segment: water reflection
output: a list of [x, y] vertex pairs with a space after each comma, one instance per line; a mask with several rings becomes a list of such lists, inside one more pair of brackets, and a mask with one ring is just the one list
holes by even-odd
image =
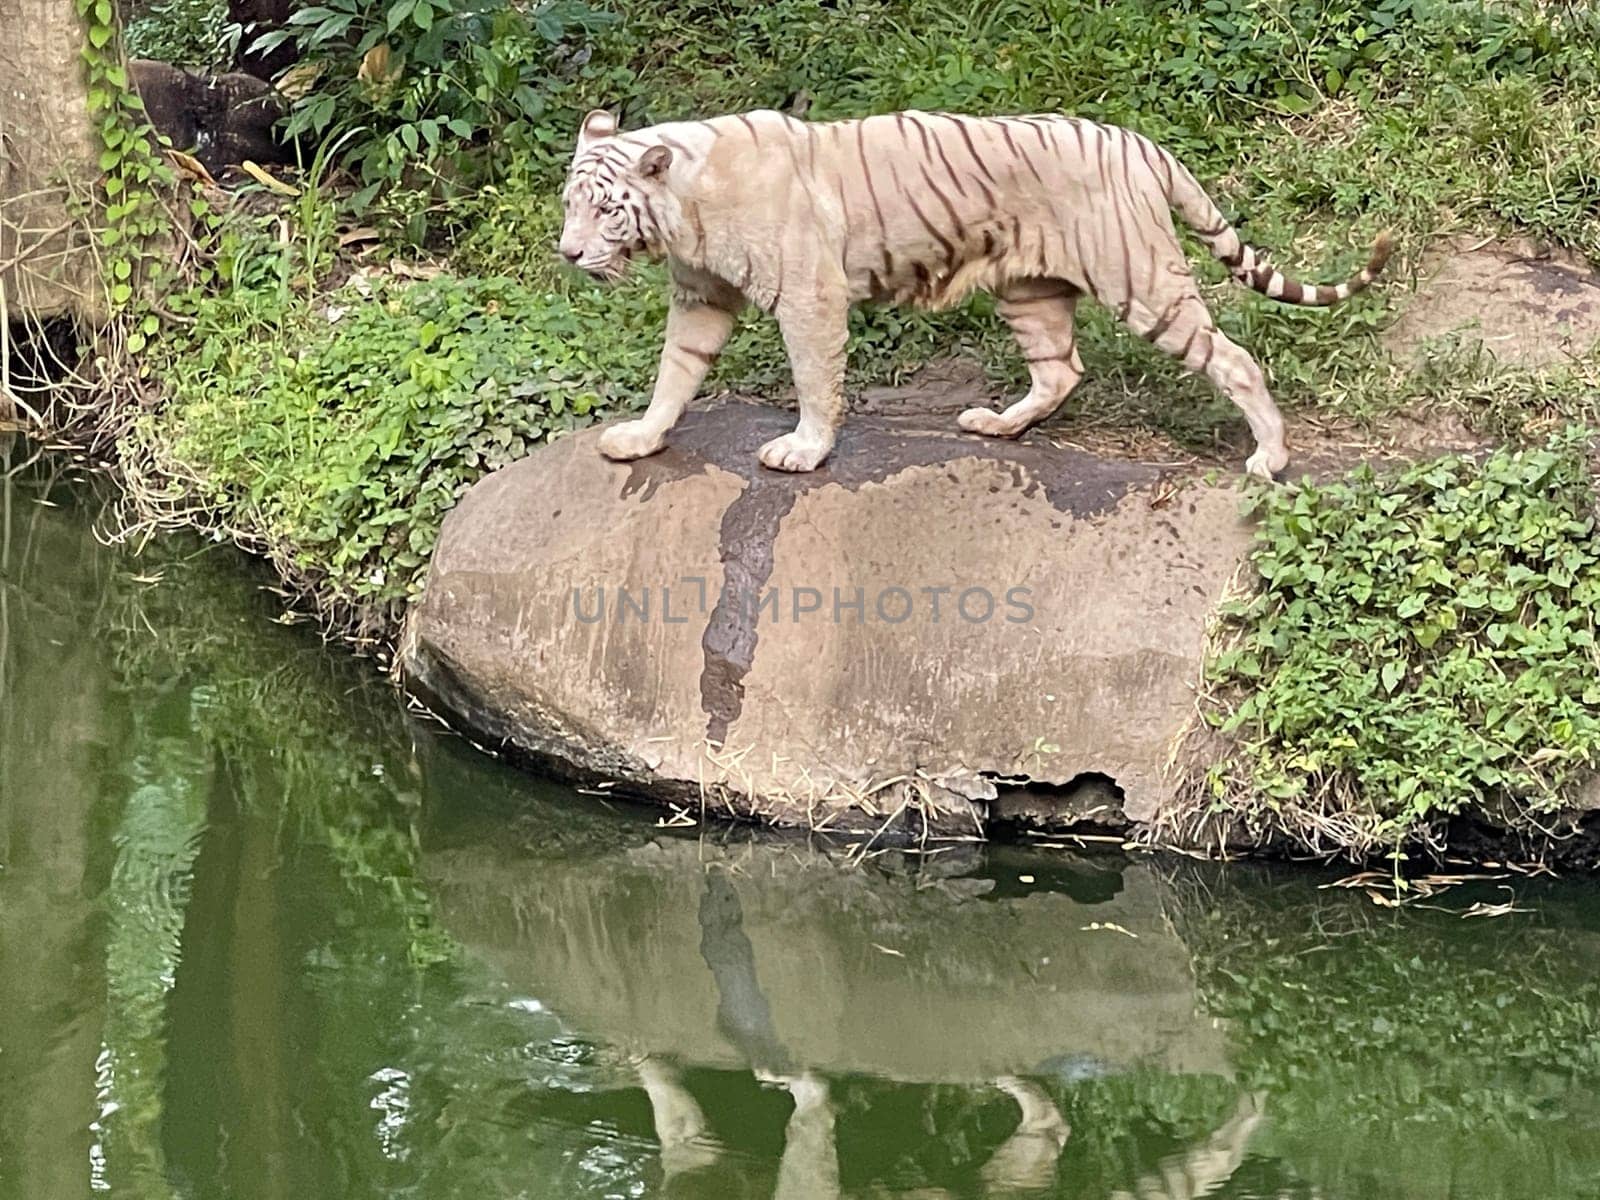
[[35, 476], [0, 488], [0, 1197], [435, 1197], [957, 1197], [1042, 1194], [1084, 1200], [1320, 1195], [1328, 1200], [1576, 1200], [1600, 1195], [1600, 908], [1589, 885], [1515, 885], [1531, 915], [1484, 923], [1441, 911], [1386, 912], [1301, 874], [958, 846], [925, 857], [727, 833], [688, 836], [655, 827], [652, 816], [528, 780], [413, 722], [369, 670], [270, 620], [277, 610], [235, 560], [175, 541], [134, 562], [101, 550], [89, 535], [83, 493]]
[[[781, 841], [650, 839], [600, 855], [545, 854], [525, 812], [499, 818], [528, 831], [519, 847], [504, 838], [425, 852], [424, 866], [442, 923], [514, 987], [534, 993], [576, 1031], [637, 1061], [634, 1075], [619, 1070], [610, 1086], [641, 1086], [648, 1097], [668, 1194], [698, 1194], [691, 1177], [722, 1161], [727, 1151], [676, 1063], [743, 1072], [791, 1097], [773, 1196], [842, 1195], [834, 1134], [838, 1108], [828, 1076], [846, 1075], [968, 1092], [961, 1105], [1011, 1110], [1013, 1129], [970, 1163], [972, 1181], [991, 1194], [1052, 1188], [1070, 1128], [1040, 1078], [1064, 1083], [1137, 1071], [1226, 1077], [1225, 1031], [1202, 1012], [1186, 950], [1164, 918], [1160, 878], [1148, 867], [1057, 861], [1046, 885], [999, 896], [993, 871], [1013, 878], [1012, 869], [969, 846], [929, 858], [881, 856], [868, 866], [816, 846]], [[1230, 1121], [1227, 1137], [1240, 1150], [1258, 1115]], [[1072, 899], [1074, 890], [1104, 891], [1110, 877], [1114, 894], [1093, 907]]]
[[993, 899], [986, 857], [970, 852], [962, 864], [936, 860], [935, 869], [891, 872], [882, 861], [862, 868], [845, 855], [783, 842], [697, 841], [659, 837], [607, 853], [551, 856], [506, 845], [504, 837], [458, 849], [425, 849], [423, 868], [442, 923], [475, 954], [586, 1032], [608, 1042], [707, 1065], [749, 1067], [761, 1072], [854, 1071], [891, 1079], [983, 1082], [1019, 1072], [1062, 1070], [1089, 1073], [1141, 1066], [1173, 1072], [1226, 1072], [1225, 1038], [1217, 1022], [1202, 1015], [1186, 948], [1166, 921], [1160, 878], [1146, 866], [1121, 869], [1118, 895], [1092, 908], [1044, 888], [1026, 897]]
[[94, 952], [102, 936], [98, 900], [107, 885], [106, 806], [100, 782], [108, 752], [119, 739], [118, 718], [106, 699], [114, 683], [99, 648], [82, 632], [94, 624], [98, 601], [93, 563], [83, 573], [39, 580], [28, 568], [39, 560], [72, 561], [81, 549], [77, 532], [0, 481], [0, 1015], [0, 1190], [20, 1197], [81, 1195], [95, 1142], [90, 1126], [97, 1116], [96, 1081], [105, 1011], [104, 960]]
[[[1059, 1159], [1072, 1131], [1048, 1093], [1036, 1083], [1013, 1076], [995, 1079], [994, 1086], [1015, 1101], [1020, 1116], [1015, 1128], [978, 1169], [981, 1195], [998, 1196], [1053, 1192], [1058, 1182]], [[843, 1195], [835, 1139], [835, 1108], [826, 1080], [809, 1070], [798, 1074], [765, 1076], [790, 1094], [794, 1106], [785, 1128], [773, 1200], [834, 1200]], [[1188, 1200], [1209, 1194], [1230, 1179], [1241, 1165], [1250, 1138], [1263, 1119], [1262, 1096], [1242, 1095], [1235, 1113], [1213, 1134], [1186, 1151], [1165, 1157], [1157, 1170], [1140, 1177], [1130, 1189], [1112, 1191], [1111, 1198]], [[710, 1132], [704, 1114], [671, 1064], [648, 1057], [639, 1066], [640, 1079], [650, 1101], [660, 1151], [666, 1195], [692, 1194], [679, 1180], [714, 1165], [727, 1152]], [[924, 1187], [914, 1193], [929, 1200], [955, 1195], [949, 1188]]]

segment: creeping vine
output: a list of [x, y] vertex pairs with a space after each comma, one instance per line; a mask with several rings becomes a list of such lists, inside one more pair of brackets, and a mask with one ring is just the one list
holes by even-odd
[[[104, 208], [99, 240], [105, 255], [105, 280], [113, 313], [133, 315], [139, 283], [151, 280], [159, 270], [159, 257], [152, 252], [152, 244], [169, 226], [156, 189], [173, 185], [174, 173], [156, 149], [162, 140], [150, 122], [143, 103], [131, 84], [122, 54], [119, 24], [112, 0], [74, 0], [87, 29], [82, 55], [88, 71], [87, 105], [101, 148], [98, 163]], [[137, 354], [160, 325], [155, 314], [146, 314], [127, 335], [127, 351]]]

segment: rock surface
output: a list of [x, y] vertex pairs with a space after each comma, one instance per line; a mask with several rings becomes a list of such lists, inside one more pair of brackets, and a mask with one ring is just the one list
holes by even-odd
[[1546, 367], [1585, 355], [1600, 339], [1600, 277], [1580, 258], [1541, 250], [1529, 242], [1514, 241], [1453, 246], [1424, 264], [1421, 286], [1383, 340], [1398, 360], [1414, 360], [1442, 338], [1477, 346], [1500, 361], [1533, 368]]
[[[830, 462], [811, 476], [780, 475], [757, 465], [756, 447], [793, 425], [788, 412], [738, 404], [687, 416], [662, 454], [628, 465], [601, 458], [594, 428], [568, 437], [477, 483], [444, 523], [424, 598], [403, 636], [401, 667], [414, 692], [485, 747], [535, 759], [669, 803], [806, 827], [977, 832], [1019, 780], [1053, 786], [1010, 813], [1045, 826], [1057, 794], [1064, 823], [1147, 821], [1166, 797], [1164, 767], [1173, 741], [1190, 717], [1208, 616], [1249, 543], [1231, 475], [1217, 486], [1046, 444], [996, 442], [880, 417], [852, 417]], [[1073, 802], [1072, 784], [1115, 781], [1110, 812]]]

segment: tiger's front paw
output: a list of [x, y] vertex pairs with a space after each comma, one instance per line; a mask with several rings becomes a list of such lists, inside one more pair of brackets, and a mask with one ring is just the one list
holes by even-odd
[[811, 472], [826, 459], [832, 448], [832, 438], [820, 439], [797, 430], [764, 444], [759, 451], [760, 462], [771, 469], [796, 473]]
[[1270, 481], [1288, 465], [1289, 457], [1287, 450], [1282, 448], [1271, 449], [1260, 448], [1246, 461], [1246, 473]]
[[603, 431], [599, 440], [599, 449], [603, 456], [616, 461], [630, 461], [651, 455], [662, 449], [665, 444], [665, 435], [652, 428], [643, 420], [634, 420], [611, 426]]
[[1001, 413], [985, 408], [974, 407], [962, 411], [957, 418], [957, 424], [962, 430], [991, 437], [1015, 437], [1021, 432], [1010, 425]]

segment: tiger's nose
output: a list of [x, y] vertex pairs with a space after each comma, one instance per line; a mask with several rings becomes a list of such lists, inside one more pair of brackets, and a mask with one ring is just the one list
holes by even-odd
[[583, 256], [583, 250], [563, 246], [559, 248], [560, 255], [570, 264], [576, 265]]

